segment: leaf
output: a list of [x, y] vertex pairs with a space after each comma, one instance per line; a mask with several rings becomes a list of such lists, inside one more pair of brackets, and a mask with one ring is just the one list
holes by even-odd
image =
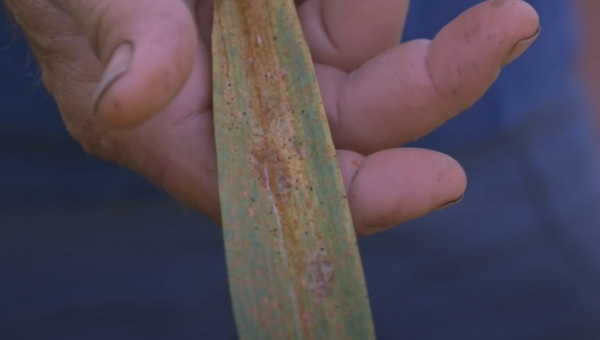
[[214, 119], [218, 158], [220, 194], [230, 289], [239, 337], [244, 339], [374, 339], [374, 333], [365, 282], [344, 187], [339, 170], [310, 55], [304, 40], [293, 0], [215, 0], [213, 35], [213, 63]]

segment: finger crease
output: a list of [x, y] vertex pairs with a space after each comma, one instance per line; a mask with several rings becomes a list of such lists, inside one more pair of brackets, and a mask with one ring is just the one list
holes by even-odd
[[322, 1], [320, 8], [320, 12], [319, 16], [323, 31], [324, 32], [327, 39], [330, 43], [331, 46], [335, 52], [339, 53], [340, 50], [335, 41], [332, 34], [329, 29], [326, 23], [325, 16], [323, 8], [323, 3]]

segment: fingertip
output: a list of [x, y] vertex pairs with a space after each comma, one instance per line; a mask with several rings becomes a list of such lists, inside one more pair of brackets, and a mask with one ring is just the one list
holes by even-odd
[[507, 55], [501, 63], [499, 68], [502, 68], [516, 59], [532, 45], [539, 35], [541, 31], [539, 15], [532, 5], [525, 1], [519, 0], [492, 0], [490, 6], [500, 11], [504, 11], [503, 15], [512, 19], [518, 26], [514, 28], [515, 36], [513, 45], [508, 51]]
[[388, 229], [406, 221], [418, 218], [438, 209], [462, 197], [466, 188], [466, 174], [457, 161], [446, 155], [430, 150], [405, 148], [382, 151], [371, 155], [364, 159], [355, 173], [348, 192], [349, 201], [356, 230], [359, 235], [370, 235]]
[[467, 108], [482, 96], [496, 79], [502, 67], [518, 57], [533, 43], [539, 31], [539, 16], [533, 7], [525, 1], [519, 0], [489, 0], [475, 6], [466, 11], [446, 26], [436, 35], [429, 48], [427, 64], [433, 84], [440, 97], [457, 103], [457, 107], [461, 110]]
[[164, 48], [154, 54], [152, 49], [158, 47], [145, 41], [136, 41], [133, 56], [128, 69], [120, 75], [113, 81], [108, 81], [106, 90], [99, 87], [100, 94], [95, 105], [96, 114], [115, 128], [125, 128], [135, 126], [150, 118], [169, 105], [183, 87], [192, 71], [195, 58], [195, 39], [180, 37], [178, 42], [163, 44]]
[[152, 2], [126, 2], [111, 0], [100, 3], [96, 0], [90, 0], [84, 3], [62, 2], [63, 7], [82, 25], [89, 41], [90, 48], [104, 65], [104, 70], [91, 101], [93, 112], [115, 128], [126, 128], [141, 124], [169, 105], [183, 87], [192, 71], [196, 58], [198, 42], [196, 26], [191, 11], [183, 2], [160, 1]]
[[127, 69], [120, 73], [112, 73], [109, 66], [105, 71], [104, 77], [99, 84], [93, 103], [94, 113], [115, 128], [127, 128], [139, 125], [165, 108], [173, 101], [185, 84], [191, 74], [194, 61], [194, 54], [190, 51], [177, 52], [176, 48], [171, 52], [166, 51], [160, 55], [149, 57], [143, 51], [137, 52], [144, 47], [136, 44], [133, 52], [133, 56]]
[[525, 52], [535, 41], [541, 32], [541, 28], [538, 24], [536, 31], [531, 35], [517, 42], [509, 52], [507, 56], [500, 66], [502, 68], [509, 64], [515, 60]]

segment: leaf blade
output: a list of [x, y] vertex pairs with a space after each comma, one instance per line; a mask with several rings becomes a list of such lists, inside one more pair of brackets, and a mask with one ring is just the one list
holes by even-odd
[[270, 0], [216, 0], [213, 33], [213, 61], [214, 115], [219, 171], [219, 181], [230, 288], [240, 338], [255, 339], [295, 338], [300, 339], [371, 339], [374, 334], [361, 264], [344, 188], [308, 49], [304, 41], [292, 1]]

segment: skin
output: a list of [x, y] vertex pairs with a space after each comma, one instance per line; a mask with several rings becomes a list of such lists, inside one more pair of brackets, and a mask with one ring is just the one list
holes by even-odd
[[[538, 16], [531, 6], [520, 0], [496, 0], [484, 2], [468, 10], [446, 26], [433, 40], [416, 40], [399, 45], [409, 0], [305, 0], [298, 6], [298, 13], [313, 59], [358, 234], [371, 234], [424, 215], [459, 199], [466, 188], [466, 177], [460, 165], [448, 156], [433, 151], [397, 147], [427, 134], [477, 101], [497, 78], [501, 68], [524, 52], [539, 33]], [[211, 106], [210, 37], [212, 6], [211, 0], [3, 0], [26, 36], [41, 68], [44, 84], [57, 103], [68, 130], [87, 152], [129, 168], [148, 178], [182, 202], [214, 219], [220, 219]]]
[[597, 117], [597, 121], [598, 131], [600, 131], [600, 97], [596, 94], [600, 93], [600, 46], [597, 42], [597, 35], [600, 30], [600, 22], [597, 18], [598, 13], [600, 13], [600, 2], [593, 0], [574, 0], [576, 6], [580, 28], [582, 44], [578, 62], [580, 72], [583, 79], [587, 82], [590, 99]]

